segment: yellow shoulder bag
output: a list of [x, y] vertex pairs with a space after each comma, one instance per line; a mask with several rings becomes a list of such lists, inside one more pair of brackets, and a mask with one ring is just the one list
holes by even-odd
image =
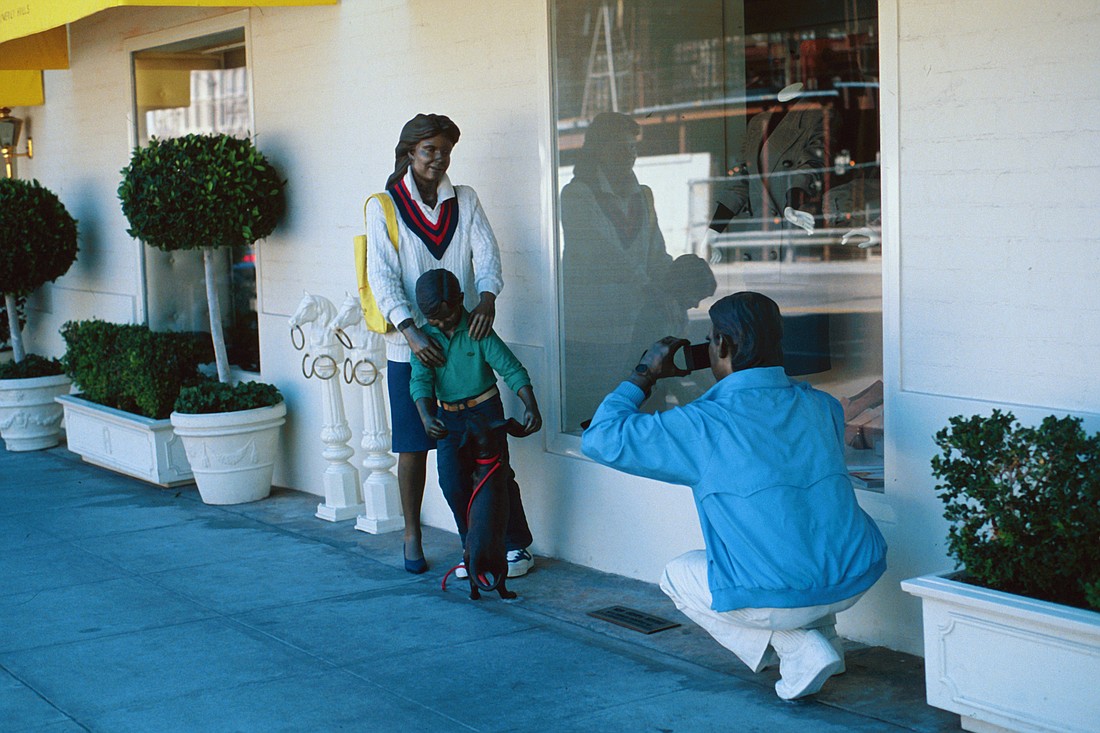
[[[388, 322], [380, 310], [370, 288], [367, 273], [367, 255], [368, 239], [366, 234], [354, 236], [354, 252], [360, 302], [368, 330], [383, 334], [394, 330], [394, 326]], [[366, 214], [367, 205], [371, 199], [378, 199], [384, 212], [390, 241], [396, 252], [398, 248], [399, 237], [397, 226], [396, 211], [391, 197], [386, 193], [371, 194], [364, 204], [364, 224], [367, 229]]]

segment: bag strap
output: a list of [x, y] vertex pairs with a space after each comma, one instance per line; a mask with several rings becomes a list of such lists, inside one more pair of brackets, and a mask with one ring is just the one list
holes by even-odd
[[399, 238], [397, 226], [397, 216], [394, 202], [388, 193], [382, 192], [370, 195], [364, 203], [363, 213], [365, 231], [368, 227], [366, 218], [367, 206], [372, 199], [377, 199], [382, 207], [386, 219], [387, 229], [391, 243], [396, 251], [399, 249]]

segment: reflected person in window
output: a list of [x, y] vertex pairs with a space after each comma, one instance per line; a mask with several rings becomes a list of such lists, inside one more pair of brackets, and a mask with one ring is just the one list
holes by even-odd
[[705, 550], [688, 552], [668, 563], [660, 585], [680, 609], [756, 673], [778, 659], [781, 677], [774, 688], [781, 698], [792, 699], [816, 693], [829, 677], [844, 670], [843, 649], [835, 632], [835, 614], [853, 606], [885, 570], [886, 543], [875, 524], [857, 504], [843, 456], [844, 421], [841, 406], [832, 396], [788, 377], [783, 369], [782, 320], [776, 303], [756, 292], [741, 292], [722, 298], [711, 307], [710, 361], [716, 384], [693, 403], [656, 414], [640, 414], [639, 409], [658, 379], [683, 375], [671, 358], [687, 341], [668, 337], [652, 345], [629, 377], [604, 399], [581, 440], [584, 454], [623, 472], [691, 487], [704, 538]]
[[742, 144], [741, 159], [734, 168], [734, 175], [729, 186], [717, 194], [717, 203], [709, 227], [715, 233], [723, 233], [735, 218], [746, 216], [756, 220], [752, 224], [770, 230], [778, 220], [812, 233], [815, 227], [814, 213], [819, 207], [825, 163], [824, 109], [817, 106], [800, 105], [798, 99], [802, 93], [802, 83], [796, 83], [782, 89], [771, 105], [750, 119]]
[[665, 332], [638, 333], [638, 317], [654, 290], [658, 290], [672, 261], [657, 221], [652, 191], [639, 183], [633, 169], [637, 154], [641, 127], [625, 114], [607, 112], [597, 115], [589, 125], [574, 170], [574, 177], [561, 191], [565, 346], [564, 420], [567, 430], [574, 430], [593, 413], [601, 398], [618, 382], [617, 368], [623, 361], [636, 358], [648, 343]]
[[[490, 334], [495, 318], [495, 301], [504, 286], [498, 244], [475, 190], [468, 186], [453, 185], [447, 174], [453, 148], [460, 138], [459, 127], [448, 117], [436, 114], [418, 114], [403, 126], [395, 152], [395, 167], [386, 184], [386, 192], [393, 200], [398, 213], [398, 248], [390, 247], [384, 211], [377, 200], [371, 200], [367, 209], [369, 283], [381, 311], [397, 330], [386, 335], [387, 379], [394, 452], [398, 454], [398, 479], [405, 522], [404, 568], [414, 574], [428, 570], [422, 548], [420, 517], [426, 474], [427, 453], [436, 443], [425, 433], [409, 390], [412, 354], [429, 367], [443, 366], [445, 359], [440, 345], [421, 330], [427, 320], [416, 305], [415, 284], [422, 273], [440, 267], [455, 274], [465, 295], [464, 306], [469, 313], [469, 334], [476, 341]], [[509, 566], [510, 575], [521, 575], [532, 565], [529, 553], [523, 549]]]

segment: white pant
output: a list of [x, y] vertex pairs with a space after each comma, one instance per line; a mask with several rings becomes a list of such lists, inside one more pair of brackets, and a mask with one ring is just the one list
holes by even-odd
[[799, 629], [819, 629], [827, 638], [835, 635], [835, 614], [849, 608], [856, 603], [863, 594], [831, 604], [794, 608], [744, 608], [721, 612], [711, 610], [712, 598], [708, 583], [706, 552], [701, 550], [686, 553], [670, 561], [664, 571], [660, 584], [661, 589], [672, 599], [678, 609], [702, 627], [723, 646], [733, 652], [755, 673], [766, 667], [770, 658], [767, 654], [774, 632]]

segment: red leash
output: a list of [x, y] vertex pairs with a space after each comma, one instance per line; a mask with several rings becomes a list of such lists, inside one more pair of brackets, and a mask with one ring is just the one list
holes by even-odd
[[[500, 455], [487, 459], [475, 459], [478, 465], [485, 465], [494, 464], [477, 485], [474, 489], [469, 500], [466, 514], [467, 528], [469, 528], [469, 522], [470, 514], [475, 497], [490, 477], [500, 466]], [[441, 588], [445, 591], [448, 577], [464, 564], [460, 563], [453, 567], [444, 575]], [[487, 586], [488, 582], [482, 575], [479, 579]]]

